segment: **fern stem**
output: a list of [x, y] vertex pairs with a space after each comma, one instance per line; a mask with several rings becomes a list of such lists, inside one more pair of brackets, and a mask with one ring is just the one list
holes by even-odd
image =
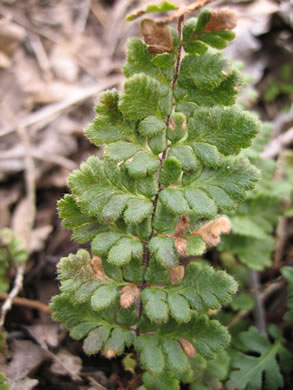
[[[179, 17], [178, 22], [177, 29], [179, 42], [180, 42], [178, 49], [178, 54], [176, 62], [175, 71], [174, 77], [171, 84], [171, 88], [172, 92], [173, 90], [179, 74], [180, 65], [181, 61], [182, 47], [181, 39], [182, 41], [182, 26], [184, 22], [184, 15], [183, 15]], [[170, 119], [170, 116], [167, 117]]]
[[[149, 266], [150, 258], [150, 252], [148, 246], [149, 242], [154, 235], [153, 227], [153, 223], [157, 208], [160, 193], [163, 189], [162, 185], [159, 181], [159, 186], [158, 191], [153, 202], [153, 212], [151, 217], [151, 221], [152, 231], [149, 239], [144, 245], [143, 265], [145, 269]], [[182, 42], [181, 44], [182, 36], [182, 26], [184, 22], [184, 15], [181, 15], [178, 20], [177, 26], [178, 38], [180, 43], [178, 49], [176, 62], [175, 67], [175, 72], [170, 87], [172, 92], [173, 92], [175, 84], [178, 78], [180, 68], [182, 48]], [[160, 160], [160, 166], [158, 172], [158, 178], [161, 172], [163, 163], [167, 156], [169, 148], [169, 144], [164, 151]], [[139, 310], [139, 319], [142, 315], [143, 309], [142, 301], [140, 299]], [[168, 115], [165, 122], [167, 129], [169, 125], [171, 115]], [[143, 289], [145, 286], [145, 280], [143, 280], [140, 285], [140, 289]], [[137, 333], [139, 336], [139, 329]]]
[[[175, 66], [175, 73], [173, 79], [171, 83], [171, 91], [173, 92], [175, 84], [177, 80], [179, 72], [181, 59], [182, 46], [181, 42], [182, 34], [182, 25], [184, 21], [184, 15], [179, 17], [177, 26], [178, 38], [180, 42], [178, 49], [177, 59]], [[162, 184], [159, 181], [159, 188], [157, 193], [153, 202], [154, 207], [151, 219], [151, 223], [152, 225], [155, 216], [157, 207], [159, 195], [163, 188]], [[145, 247], [144, 264], [144, 268], [148, 267], [150, 259], [150, 253], [148, 247], [148, 243], [146, 243]], [[159, 177], [162, 167], [163, 163], [167, 156], [169, 148], [168, 144], [160, 159], [160, 166], [158, 172]], [[171, 115], [168, 115], [165, 122], [167, 127], [169, 126], [170, 120]], [[152, 228], [152, 232], [149, 240], [155, 235]]]

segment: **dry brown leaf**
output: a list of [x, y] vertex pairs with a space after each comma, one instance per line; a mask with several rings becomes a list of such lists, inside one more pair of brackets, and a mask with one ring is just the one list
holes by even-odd
[[49, 324], [42, 323], [38, 324], [29, 326], [25, 326], [25, 328], [34, 339], [42, 348], [47, 349], [48, 349], [48, 346], [54, 348], [58, 347], [59, 341], [59, 333], [60, 329], [56, 323]]
[[128, 285], [123, 287], [121, 296], [120, 297], [120, 304], [123, 308], [127, 308], [130, 307], [133, 302], [138, 298], [140, 294], [140, 290], [139, 289], [136, 285], [132, 284], [130, 284]]
[[[78, 78], [79, 72], [79, 67], [75, 60], [74, 56], [70, 52], [64, 45], [56, 46], [52, 51], [50, 55], [50, 59], [51, 65], [57, 77], [62, 80], [69, 83], [76, 83]], [[71, 47], [68, 42], [66, 46]]]
[[39, 380], [26, 377], [27, 378], [24, 378], [15, 382], [16, 381], [9, 381], [10, 385], [10, 390], [31, 390], [36, 387], [39, 383]]
[[49, 235], [52, 231], [54, 226], [50, 225], [46, 225], [37, 228], [32, 231], [31, 238], [30, 251], [33, 252], [37, 252], [41, 251], [44, 247]]
[[74, 88], [73, 87], [62, 82], [62, 81], [40, 82], [36, 81], [25, 87], [25, 91], [27, 95], [25, 101], [25, 103], [28, 108], [32, 108], [41, 104], [47, 104], [59, 102], [63, 100], [67, 96], [73, 92]]
[[96, 280], [109, 280], [109, 279], [105, 273], [102, 261], [100, 257], [98, 256], [94, 256], [91, 261], [91, 265], [95, 273], [95, 276]]
[[40, 346], [36, 344], [29, 340], [13, 340], [12, 347], [12, 359], [8, 365], [8, 367], [4, 367], [2, 368], [8, 378], [16, 382], [26, 377], [36, 370], [47, 358], [46, 353], [42, 350]]
[[25, 198], [18, 203], [14, 211], [12, 218], [11, 225], [12, 229], [16, 236], [22, 237], [22, 246], [30, 246], [31, 228], [30, 229], [31, 221], [31, 216], [34, 212], [33, 207], [29, 199]]
[[9, 56], [13, 55], [13, 54], [19, 45], [24, 39], [26, 35], [26, 32], [24, 28], [20, 26], [13, 23], [7, 19], [2, 19], [0, 22], [0, 51]]
[[172, 284], [175, 284], [182, 280], [184, 277], [185, 269], [183, 265], [179, 265], [173, 268], [169, 271], [170, 280]]
[[190, 225], [190, 220], [188, 216], [183, 216], [185, 215], [181, 216], [180, 216], [176, 226], [176, 236], [179, 237], [183, 237], [185, 233], [188, 229]]
[[[50, 371], [55, 375], [66, 375], [70, 372], [72, 376], [74, 375], [78, 376], [82, 368], [82, 361], [80, 357], [72, 354], [68, 351], [64, 349], [61, 349], [56, 355], [57, 358], [52, 365], [51, 364]], [[60, 362], [61, 360], [62, 364], [61, 366]]]
[[6, 69], [10, 67], [12, 63], [11, 59], [5, 54], [4, 53], [0, 51], [0, 68]]
[[237, 14], [233, 11], [232, 10], [223, 8], [218, 10], [212, 9], [209, 23], [205, 26], [204, 31], [205, 32], [209, 32], [225, 30], [231, 30], [235, 28], [237, 24]]
[[184, 351], [189, 358], [195, 358], [196, 356], [196, 350], [195, 348], [189, 340], [183, 338], [179, 338], [179, 341]]
[[169, 26], [159, 24], [154, 21], [150, 19], [144, 19], [141, 23], [141, 32], [148, 47], [149, 52], [159, 54], [157, 53], [171, 52], [173, 47], [171, 31]]
[[[7, 189], [0, 190], [0, 216], [1, 214], [0, 223], [0, 229], [9, 226], [11, 217], [10, 214], [10, 206], [17, 201], [20, 195], [20, 191], [19, 186], [16, 185], [12, 187], [8, 187]], [[0, 179], [1, 181], [1, 176]]]
[[204, 225], [198, 230], [191, 233], [193, 235], [198, 235], [210, 246], [215, 246], [219, 244], [221, 234], [227, 234], [230, 232], [231, 228], [231, 223], [227, 217], [221, 217]]

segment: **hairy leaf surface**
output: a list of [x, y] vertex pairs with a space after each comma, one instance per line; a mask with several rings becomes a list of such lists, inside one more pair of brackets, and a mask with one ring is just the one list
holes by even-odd
[[228, 108], [224, 109], [217, 106], [212, 108], [207, 108], [203, 107], [194, 111], [193, 115], [188, 122], [188, 138], [190, 141], [203, 142], [216, 146], [220, 153], [225, 155], [238, 154], [242, 148], [248, 147], [251, 143], [251, 139], [255, 137], [260, 128], [260, 124], [253, 115], [249, 114], [248, 112], [242, 111], [236, 107]]
[[119, 103], [119, 108], [125, 117], [132, 120], [139, 120], [151, 115], [168, 115], [171, 110], [171, 96], [169, 88], [155, 79], [145, 75], [146, 74], [136, 74], [125, 83], [125, 92], [121, 95]]

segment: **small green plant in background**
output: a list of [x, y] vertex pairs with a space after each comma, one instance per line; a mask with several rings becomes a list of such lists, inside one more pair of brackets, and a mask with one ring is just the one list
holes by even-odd
[[0, 229], [0, 294], [7, 292], [10, 284], [7, 278], [7, 275], [10, 268], [19, 264], [26, 262], [28, 258], [28, 251], [25, 249], [23, 247], [21, 238], [15, 235], [11, 229], [7, 228]]
[[[9, 271], [15, 267], [21, 264], [26, 262], [28, 258], [28, 251], [24, 249], [22, 241], [19, 237], [15, 235], [11, 229], [7, 228], [0, 229], [0, 294], [7, 293], [9, 289], [10, 285], [9, 280]], [[6, 333], [1, 326], [0, 333], [0, 353], [5, 353], [7, 349], [6, 338]], [[0, 372], [0, 390], [9, 390], [10, 386], [8, 382], [6, 381], [6, 377], [4, 373]], [[1, 321], [3, 325], [4, 323], [5, 315], [2, 310], [1, 315]]]
[[[271, 103], [275, 101], [279, 96], [284, 95], [288, 96], [291, 102], [293, 93], [293, 64], [284, 64], [280, 69], [279, 75], [277, 80], [273, 79], [269, 81], [264, 91], [263, 98], [266, 103]], [[290, 109], [290, 104], [289, 107]]]
[[290, 196], [291, 186], [281, 182], [277, 185], [274, 181], [274, 177], [277, 165], [275, 161], [271, 159], [264, 160], [260, 156], [271, 137], [272, 127], [269, 123], [264, 123], [260, 134], [251, 147], [241, 152], [241, 154], [247, 157], [262, 173], [262, 177], [253, 190], [249, 192], [247, 198], [230, 216], [232, 226], [231, 235], [223, 237], [219, 249], [224, 257], [228, 255], [227, 250], [236, 255], [240, 261], [248, 267], [259, 271], [263, 271], [265, 267], [272, 266], [271, 256], [274, 249], [275, 243], [273, 232], [278, 222], [278, 218], [282, 213], [282, 207], [286, 198]]
[[6, 380], [6, 378], [5, 374], [0, 372], [0, 390], [9, 390], [10, 388], [10, 386]]
[[290, 309], [284, 318], [289, 324], [293, 325], [293, 267], [283, 267], [281, 271], [282, 275], [287, 279], [289, 285], [289, 289], [288, 294], [289, 292], [289, 297], [288, 308]]
[[[129, 39], [126, 63], [122, 70], [127, 79], [122, 93], [114, 89], [103, 92], [96, 107], [97, 116], [84, 132], [97, 147], [105, 144], [104, 159], [92, 156], [69, 176], [70, 192], [57, 204], [64, 228], [73, 229], [73, 239], [81, 243], [90, 242], [91, 253], [83, 249], [62, 259], [58, 265], [61, 294], [52, 299], [53, 318], [69, 329], [72, 338], [83, 341], [84, 352], [89, 355], [101, 352], [108, 358], [120, 356], [131, 347], [137, 357], [134, 365], [131, 357], [123, 361], [127, 369], [138, 374], [143, 370], [142, 381], [146, 389], [179, 389], [180, 383], [190, 383], [190, 389], [215, 389], [228, 378], [232, 358], [226, 349], [231, 339], [226, 329], [218, 320], [210, 318], [212, 313], [230, 302], [238, 287], [234, 278], [223, 270], [218, 270], [199, 260], [187, 260], [192, 256], [200, 256], [210, 247], [218, 245], [222, 234], [228, 234], [231, 228], [230, 215], [232, 223], [232, 236], [227, 235], [222, 244], [223, 258], [235, 254], [247, 265], [259, 269], [269, 265], [266, 254], [254, 262], [248, 245], [243, 254], [243, 240], [249, 240], [253, 251], [260, 249], [261, 254], [272, 251], [271, 233], [277, 218], [273, 215], [265, 215], [263, 204], [276, 212], [280, 201], [273, 196], [264, 179], [253, 190], [260, 176], [254, 164], [269, 176], [274, 168], [272, 162], [264, 162], [258, 157], [271, 130], [265, 126], [261, 137], [248, 149], [260, 129], [260, 123], [255, 116], [234, 104], [243, 80], [241, 74], [220, 52], [234, 37], [235, 15], [228, 10], [202, 10], [198, 17], [184, 21], [185, 9], [178, 9], [172, 14], [179, 19], [177, 31], [167, 25], [173, 16], [158, 20], [145, 19], [140, 23], [145, 42], [135, 38]], [[231, 389], [259, 389], [263, 370], [271, 383], [270, 368], [276, 371], [275, 358], [286, 356], [279, 333], [273, 328], [271, 332], [275, 341], [273, 345], [257, 330], [251, 328], [240, 334], [229, 384]], [[166, 1], [160, 6], [153, 6], [130, 16], [129, 21], [147, 12], [173, 10], [177, 8]], [[243, 298], [233, 302], [236, 308], [247, 305], [247, 297]], [[243, 352], [259, 353], [261, 357], [246, 356]], [[267, 389], [277, 389], [280, 381]], [[237, 363], [243, 354], [243, 366]], [[242, 372], [252, 374], [243, 379]]]
[[[230, 216], [232, 227], [230, 236], [224, 236], [221, 243], [217, 248], [223, 265], [227, 271], [237, 279], [239, 284], [239, 295], [234, 296], [230, 306], [234, 313], [228, 312], [220, 312], [216, 318], [227, 324], [231, 325], [232, 340], [228, 353], [229, 362], [225, 366], [227, 374], [225, 378], [228, 388], [237, 389], [277, 389], [284, 388], [283, 374], [288, 377], [292, 371], [293, 363], [292, 355], [285, 347], [285, 339], [275, 325], [268, 325], [268, 336], [251, 325], [251, 321], [245, 320], [235, 321], [235, 316], [241, 311], [251, 311], [255, 304], [251, 296], [247, 291], [250, 287], [248, 281], [250, 276], [249, 270], [263, 271], [272, 266], [272, 259], [276, 243], [276, 239], [273, 233], [281, 216], [287, 212], [285, 206], [289, 204], [292, 196], [292, 184], [280, 178], [277, 183], [275, 177], [278, 163], [271, 159], [262, 159], [260, 155], [271, 138], [272, 126], [264, 122], [261, 132], [255, 139], [252, 145], [241, 153], [246, 155], [254, 165], [260, 169], [262, 177], [253, 190], [248, 193], [247, 198]], [[290, 285], [291, 267], [282, 267], [281, 272], [288, 280]], [[289, 323], [290, 313], [283, 317]]]

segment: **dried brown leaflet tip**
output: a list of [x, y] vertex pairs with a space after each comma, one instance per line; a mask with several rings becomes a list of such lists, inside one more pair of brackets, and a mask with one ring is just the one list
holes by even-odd
[[96, 280], [110, 280], [110, 278], [108, 278], [104, 271], [103, 264], [101, 258], [97, 256], [94, 256], [91, 261], [91, 265], [95, 273], [95, 276]]
[[123, 308], [127, 308], [130, 307], [133, 302], [138, 298], [140, 294], [140, 290], [139, 289], [136, 285], [132, 284], [131, 284], [124, 287], [123, 287], [121, 296], [120, 297], [120, 304]]
[[186, 252], [187, 242], [183, 237], [176, 237], [175, 240], [175, 247], [178, 253], [181, 257], [185, 257], [186, 256]]
[[175, 267], [169, 271], [170, 280], [172, 284], [175, 284], [182, 280], [184, 277], [185, 269], [183, 265], [180, 265]]
[[191, 233], [193, 235], [198, 235], [205, 241], [207, 245], [211, 246], [215, 246], [219, 244], [221, 234], [227, 234], [230, 232], [231, 228], [231, 223], [227, 217], [221, 217], [204, 225], [198, 230]]
[[181, 216], [180, 216], [178, 221], [176, 225], [176, 236], [179, 237], [183, 237], [185, 233], [188, 229], [190, 225], [190, 220], [188, 216], [183, 216], [185, 215]]
[[215, 309], [213, 310], [209, 310], [208, 313], [209, 316], [214, 316], [218, 313], [219, 309]]
[[171, 116], [169, 123], [169, 129], [174, 130], [175, 130], [177, 126], [175, 121]]
[[175, 237], [175, 246], [177, 251], [180, 256], [184, 257], [186, 256], [186, 252], [187, 242], [184, 238], [185, 233], [188, 229], [190, 224], [190, 220], [188, 216], [180, 216], [176, 226]]
[[167, 52], [171, 52], [173, 47], [171, 31], [167, 25], [162, 25], [157, 23], [150, 19], [144, 19], [141, 23], [141, 32], [144, 38], [145, 43], [148, 45], [148, 49], [150, 53], [154, 53], [157, 54]]
[[189, 340], [183, 338], [179, 338], [179, 341], [184, 351], [189, 358], [195, 358], [196, 356], [196, 350], [192, 344]]
[[210, 14], [210, 19], [209, 23], [205, 26], [204, 31], [205, 32], [209, 32], [225, 30], [231, 30], [235, 28], [237, 24], [237, 17], [236, 13], [228, 9], [221, 9], [217, 10], [213, 9]]
[[116, 355], [116, 351], [113, 349], [107, 349], [109, 350], [105, 351], [104, 355], [107, 359], [111, 359], [115, 357]]
[[176, 229], [175, 234], [161, 234], [164, 236], [169, 237], [175, 240], [175, 247], [177, 251], [180, 256], [184, 257], [186, 256], [186, 252], [187, 242], [184, 237], [185, 232], [188, 230], [190, 223], [189, 217], [185, 216], [180, 216], [178, 221], [176, 225]]

